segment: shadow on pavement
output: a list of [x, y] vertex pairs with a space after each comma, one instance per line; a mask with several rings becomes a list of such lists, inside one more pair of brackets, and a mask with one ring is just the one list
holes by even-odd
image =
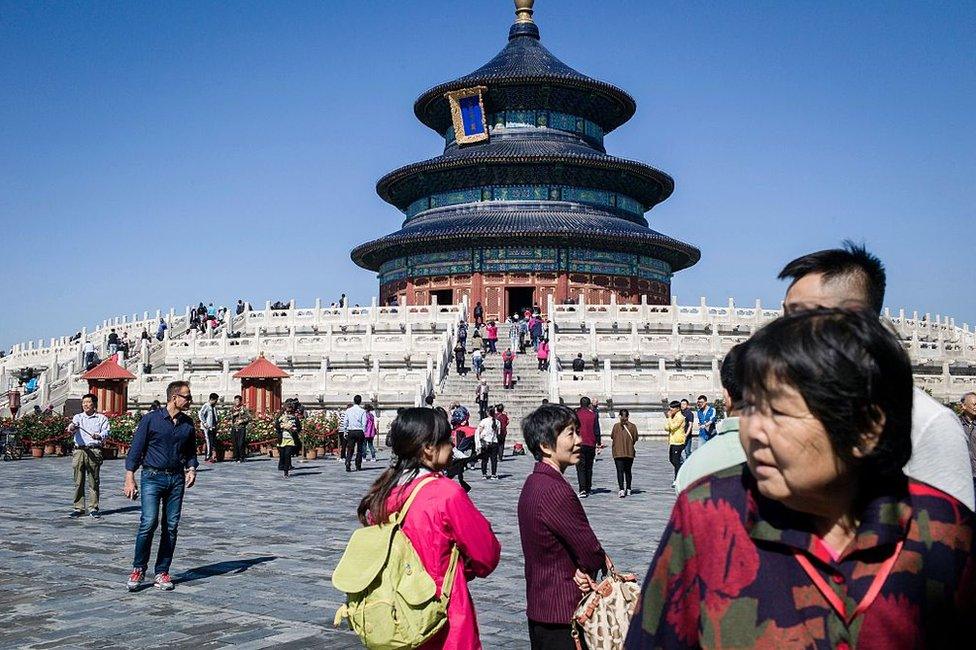
[[186, 571], [179, 577], [173, 580], [174, 584], [180, 584], [220, 575], [224, 575], [230, 573], [241, 573], [255, 565], [276, 560], [279, 556], [263, 556], [259, 557], [240, 560], [225, 561], [193, 568]]
[[323, 473], [319, 471], [302, 471], [290, 473], [290, 477], [304, 476], [315, 475], [319, 475]]
[[141, 505], [132, 505], [109, 510], [100, 510], [99, 512], [102, 516], [106, 516], [121, 513], [136, 511], [141, 511]]

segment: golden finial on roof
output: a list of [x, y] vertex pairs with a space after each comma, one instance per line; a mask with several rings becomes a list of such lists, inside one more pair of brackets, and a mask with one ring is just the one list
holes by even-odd
[[532, 23], [534, 22], [532, 17], [533, 11], [534, 0], [515, 0], [516, 12], [516, 23]]

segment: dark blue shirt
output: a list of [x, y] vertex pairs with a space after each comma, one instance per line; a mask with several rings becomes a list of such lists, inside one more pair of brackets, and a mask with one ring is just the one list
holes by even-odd
[[126, 458], [125, 467], [127, 471], [135, 471], [140, 465], [163, 469], [179, 470], [185, 468], [195, 468], [199, 465], [196, 456], [196, 434], [192, 419], [184, 413], [179, 413], [174, 422], [165, 408], [145, 414], [141, 419], [133, 438], [131, 446]]

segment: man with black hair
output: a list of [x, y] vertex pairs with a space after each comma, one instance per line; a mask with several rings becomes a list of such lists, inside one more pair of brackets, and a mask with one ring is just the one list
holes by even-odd
[[361, 470], [363, 447], [365, 443], [366, 411], [361, 407], [362, 399], [361, 395], [354, 395], [353, 404], [345, 411], [346, 437], [345, 470], [350, 473], [353, 459], [354, 457], [356, 472]]
[[[692, 454], [692, 445], [694, 437], [696, 417], [689, 400], [683, 398], [680, 402], [680, 407], [681, 413], [685, 420], [686, 425], [685, 430], [685, 441], [681, 459], [685, 460]], [[699, 439], [699, 447], [703, 444], [704, 440]]]
[[90, 518], [99, 519], [100, 471], [102, 460], [102, 447], [109, 435], [110, 427], [108, 419], [104, 414], [96, 412], [97, 398], [95, 394], [89, 393], [82, 397], [81, 403], [83, 411], [74, 416], [67, 432], [73, 434], [74, 444], [73, 460], [72, 464], [75, 489], [74, 508], [70, 517], [80, 517], [85, 514], [86, 500], [86, 478], [89, 497], [87, 503]]
[[717, 426], [709, 445], [701, 447], [683, 462], [675, 479], [675, 489], [678, 494], [699, 479], [716, 471], [744, 462], [743, 450], [739, 438], [739, 421], [738, 412], [741, 407], [742, 394], [736, 374], [736, 365], [747, 343], [742, 343], [731, 348], [722, 361], [720, 373], [726, 416]]
[[[833, 308], [868, 309], [880, 315], [883, 305], [886, 286], [886, 273], [882, 262], [862, 246], [846, 240], [843, 248], [819, 251], [793, 260], [784, 267], [778, 277], [792, 280], [784, 300], [784, 310], [788, 313], [820, 307]], [[912, 455], [903, 472], [910, 477], [933, 486], [955, 497], [972, 511], [976, 504], [967, 443], [959, 420], [952, 411], [940, 404], [917, 386], [914, 392], [912, 416]]]

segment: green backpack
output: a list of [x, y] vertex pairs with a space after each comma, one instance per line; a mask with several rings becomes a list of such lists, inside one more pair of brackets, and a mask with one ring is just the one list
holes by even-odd
[[391, 515], [387, 524], [362, 527], [354, 532], [332, 576], [332, 583], [335, 588], [347, 594], [347, 603], [336, 612], [334, 625], [338, 627], [342, 619], [348, 619], [350, 628], [357, 633], [368, 649], [408, 649], [418, 647], [438, 633], [447, 622], [447, 606], [454, 580], [458, 556], [457, 545], [453, 546], [448, 569], [438, 598], [435, 582], [424, 568], [416, 551], [400, 527], [418, 491], [437, 477], [428, 477], [420, 481], [399, 511]]

